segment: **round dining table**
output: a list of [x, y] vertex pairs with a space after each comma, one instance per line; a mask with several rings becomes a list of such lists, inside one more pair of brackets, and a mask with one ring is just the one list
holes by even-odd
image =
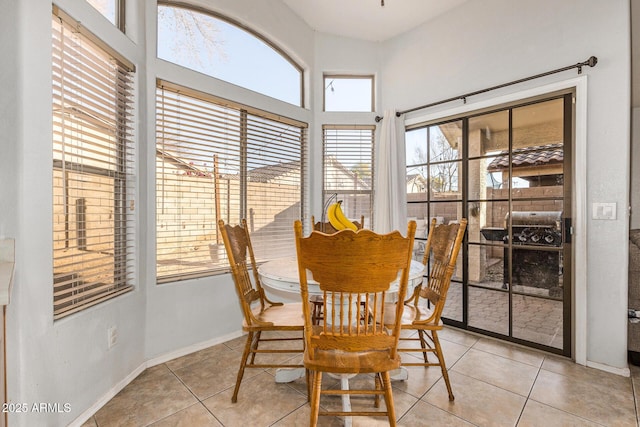
[[[258, 267], [258, 273], [261, 283], [266, 289], [276, 293], [284, 293], [291, 297], [300, 296], [300, 284], [297, 259], [293, 256], [289, 257], [279, 258], [265, 262]], [[408, 282], [407, 295], [411, 295], [415, 287], [422, 282], [426, 266], [420, 261], [412, 260], [411, 262]], [[304, 376], [304, 369], [283, 369], [276, 370], [276, 382], [280, 383], [293, 381]], [[321, 296], [322, 292], [318, 284], [307, 271], [308, 292], [310, 296]], [[406, 368], [402, 367], [391, 374], [391, 380], [405, 380], [409, 377]], [[337, 376], [341, 381], [341, 387], [344, 391], [349, 389], [349, 379], [352, 375], [341, 374]], [[349, 395], [342, 395], [343, 411], [350, 412], [351, 406]], [[390, 285], [390, 297], [395, 291], [397, 293], [399, 285], [399, 278]], [[352, 425], [351, 417], [344, 417], [344, 425], [348, 427]]]
[[[297, 260], [295, 256], [289, 257], [279, 258], [265, 262], [258, 267], [258, 273], [260, 278], [261, 284], [269, 290], [287, 293], [293, 296], [300, 294], [300, 285]], [[425, 266], [421, 261], [412, 260], [411, 262], [408, 282], [407, 295], [411, 295], [415, 287], [421, 283], [425, 270]], [[308, 292], [310, 296], [320, 296], [322, 293], [317, 282], [313, 280], [308, 271]], [[397, 292], [399, 284], [399, 280], [391, 282], [390, 293]]]

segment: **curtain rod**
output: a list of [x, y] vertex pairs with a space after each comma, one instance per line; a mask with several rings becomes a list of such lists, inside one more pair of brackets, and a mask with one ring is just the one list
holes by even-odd
[[[597, 57], [591, 56], [590, 58], [583, 62], [549, 71], [539, 74], [516, 80], [506, 83], [475, 91], [428, 104], [402, 111], [396, 112], [396, 117], [399, 117], [403, 114], [431, 107], [457, 100], [462, 100], [466, 105], [467, 98], [476, 95], [502, 88], [535, 79], [576, 68], [578, 69], [578, 74], [581, 74], [584, 66], [594, 67], [598, 62]], [[374, 121], [379, 122], [383, 119], [383, 116], [376, 116]]]

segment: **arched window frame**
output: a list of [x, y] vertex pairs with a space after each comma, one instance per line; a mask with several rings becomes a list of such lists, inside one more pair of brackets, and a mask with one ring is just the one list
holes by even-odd
[[[204, 14], [223, 21], [240, 29], [257, 38], [275, 51], [293, 66], [299, 73], [299, 85], [300, 97], [298, 106], [303, 108], [305, 104], [304, 89], [304, 68], [293, 59], [287, 52], [270, 40], [270, 39], [254, 29], [234, 19], [227, 16], [206, 8], [188, 3], [188, 2], [165, 0], [158, 0], [158, 6], [162, 6], [180, 8]], [[257, 92], [267, 96], [271, 96], [261, 92]], [[254, 89], [246, 88], [250, 90]], [[175, 64], [181, 66], [180, 64]], [[233, 82], [228, 82], [234, 84]]]

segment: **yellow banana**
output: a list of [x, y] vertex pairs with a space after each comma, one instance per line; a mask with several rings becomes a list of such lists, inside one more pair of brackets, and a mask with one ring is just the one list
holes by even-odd
[[343, 228], [347, 228], [356, 231], [358, 230], [356, 226], [345, 216], [341, 208], [341, 201], [335, 204], [337, 205], [337, 206], [335, 210], [335, 216], [338, 220], [339, 222], [343, 224]]
[[336, 217], [336, 212], [339, 207], [339, 203], [333, 203], [328, 207], [327, 212], [327, 217], [330, 223], [335, 229], [339, 231], [344, 229], [345, 227], [340, 220]]

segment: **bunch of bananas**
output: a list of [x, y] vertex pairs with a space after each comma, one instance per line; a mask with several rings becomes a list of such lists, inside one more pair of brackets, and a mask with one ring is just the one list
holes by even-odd
[[350, 229], [354, 231], [358, 231], [356, 225], [345, 216], [342, 210], [341, 205], [342, 201], [339, 201], [330, 205], [327, 210], [327, 216], [331, 225], [338, 231], [345, 229]]

